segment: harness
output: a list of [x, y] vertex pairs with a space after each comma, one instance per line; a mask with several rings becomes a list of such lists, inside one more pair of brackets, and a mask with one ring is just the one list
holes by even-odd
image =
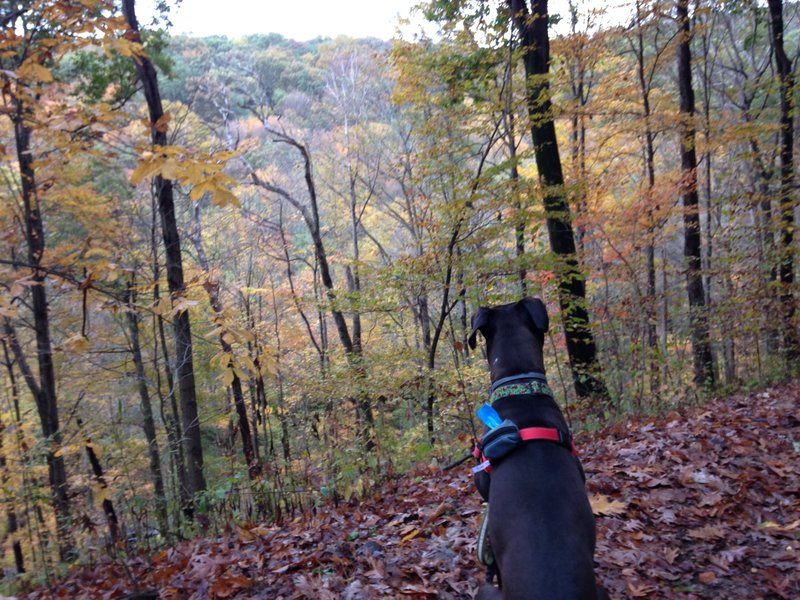
[[[480, 441], [475, 444], [473, 455], [480, 463], [472, 469], [473, 473], [484, 471], [490, 474], [493, 466], [513, 451], [523, 442], [536, 441], [545, 441], [555, 443], [565, 448], [577, 459], [577, 453], [570, 431], [552, 427], [528, 427], [519, 429], [517, 425], [509, 419], [501, 420], [499, 414], [490, 406], [498, 399], [510, 396], [525, 395], [546, 395], [553, 399], [553, 394], [548, 385], [543, 373], [531, 372], [500, 379], [493, 383], [490, 390], [489, 404], [485, 404], [477, 413], [488, 428]], [[488, 531], [489, 508], [487, 503], [484, 512], [476, 548], [479, 560], [487, 569], [486, 582], [491, 584], [496, 577], [501, 586], [500, 574], [491, 547]], [[583, 471], [578, 461], [578, 466], [583, 477]]]
[[[493, 465], [517, 448], [520, 443], [531, 441], [546, 441], [553, 442], [564, 447], [577, 457], [573, 440], [569, 431], [551, 427], [530, 427], [519, 429], [517, 425], [508, 419], [502, 421], [492, 407], [488, 404], [479, 410], [478, 414], [489, 428], [474, 448], [473, 455], [480, 463], [473, 468], [473, 472], [485, 471], [491, 473]], [[489, 400], [491, 404], [502, 397], [521, 395], [546, 395], [552, 398], [553, 394], [547, 384], [544, 374], [533, 372], [508, 377], [497, 380], [491, 387]]]

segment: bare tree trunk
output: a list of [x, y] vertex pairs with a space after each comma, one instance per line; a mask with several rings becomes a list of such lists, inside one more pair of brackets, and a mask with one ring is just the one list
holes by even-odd
[[[361, 217], [357, 204], [356, 181], [356, 173], [351, 161], [350, 153], [349, 130], [347, 120], [345, 120], [346, 150], [346, 155], [348, 166], [349, 200], [351, 235], [353, 258], [351, 266], [346, 267], [346, 271], [351, 310], [352, 340], [355, 354], [360, 358], [363, 354], [361, 311], [360, 302], [361, 294], [359, 228]], [[359, 390], [356, 401], [357, 421], [364, 423], [360, 427], [362, 431], [370, 432], [374, 427], [374, 420], [371, 405], [368, 399], [366, 390]], [[373, 442], [368, 434], [365, 438], [367, 449], [371, 449]]]
[[[261, 467], [254, 448], [241, 380], [232, 365], [228, 365], [232, 373], [231, 388], [234, 405], [238, 418], [238, 426], [241, 434], [243, 453], [247, 464], [249, 479], [254, 480], [261, 474]], [[197, 253], [198, 261], [207, 278], [204, 287], [209, 297], [210, 303], [217, 319], [222, 319], [224, 310], [219, 292], [219, 284], [211, 279], [210, 272], [210, 267], [203, 244], [201, 223], [200, 204], [197, 203], [194, 210], [194, 227], [193, 242]], [[224, 332], [219, 335], [219, 340], [222, 351], [233, 359], [233, 349], [231, 344], [227, 341]]]
[[[248, 385], [250, 395], [252, 416], [251, 423], [253, 438], [253, 447], [256, 459], [260, 462], [258, 425], [263, 418], [263, 412], [266, 406], [263, 377], [261, 371], [260, 356], [260, 349], [256, 335], [255, 322], [252, 312], [250, 299], [240, 292], [241, 301], [247, 323], [255, 339], [247, 342], [248, 353], [255, 367], [255, 372]], [[252, 284], [248, 273], [248, 288]]]
[[284, 389], [284, 376], [281, 362], [283, 349], [281, 341], [278, 309], [274, 281], [270, 278], [274, 325], [274, 337], [276, 357], [276, 371], [278, 387], [277, 411], [279, 423], [281, 430], [281, 444], [284, 461], [287, 472], [289, 468], [291, 459], [291, 450], [289, 437], [287, 411], [286, 412]]
[[701, 264], [701, 236], [697, 182], [696, 136], [694, 123], [695, 105], [692, 83], [690, 42], [692, 37], [688, 12], [688, 0], [676, 0], [676, 16], [679, 30], [678, 57], [678, 81], [680, 96], [680, 110], [683, 121], [681, 136], [681, 161], [684, 234], [684, 255], [686, 259], [686, 277], [690, 316], [690, 324], [694, 362], [694, 380], [698, 387], [714, 386], [714, 373]]
[[129, 281], [126, 291], [125, 299], [128, 309], [127, 315], [133, 359], [135, 368], [143, 418], [143, 427], [148, 446], [148, 452], [150, 472], [154, 487], [156, 514], [161, 534], [166, 535], [168, 531], [167, 503], [161, 467], [159, 449], [157, 440], [155, 423], [150, 396], [148, 389], [139, 335], [139, 325], [140, 317], [134, 306], [135, 300], [135, 290], [134, 281]]
[[[184, 310], [175, 315], [173, 322], [176, 357], [176, 371], [180, 393], [181, 415], [183, 422], [183, 435], [188, 460], [189, 492], [193, 502], [194, 494], [206, 490], [206, 483], [203, 468], [203, 453], [193, 368], [191, 329], [188, 310]], [[166, 256], [167, 282], [173, 301], [178, 300], [185, 292], [180, 242], [175, 211], [172, 182], [158, 175], [153, 179], [158, 196], [162, 231]], [[153, 145], [158, 146], [167, 146], [167, 137], [163, 127], [156, 125], [164, 114], [159, 91], [156, 71], [151, 61], [146, 56], [137, 56], [134, 60], [139, 79], [142, 84], [149, 111]], [[135, 13], [135, 0], [123, 0], [123, 13], [129, 25], [133, 41], [142, 42]]]
[[564, 178], [558, 148], [548, 82], [549, 61], [548, 13], [547, 0], [532, 0], [530, 13], [525, 0], [507, 0], [515, 26], [520, 36], [525, 53], [523, 58], [528, 82], [528, 109], [538, 171], [544, 197], [544, 205], [551, 249], [561, 261], [557, 274], [559, 298], [567, 347], [576, 392], [580, 397], [595, 398], [603, 407], [609, 403], [609, 395], [601, 374], [594, 337], [591, 330], [586, 303], [585, 278], [578, 264], [570, 210], [564, 190]]
[[[156, 375], [156, 391], [159, 397], [160, 414], [166, 430], [173, 476], [177, 478], [177, 494], [183, 514], [188, 519], [192, 519], [192, 508], [182, 442], [181, 444], [180, 415], [176, 398], [176, 391], [173, 374], [173, 368], [170, 362], [163, 317], [153, 312], [153, 368]], [[153, 277], [153, 304], [158, 306], [160, 299], [160, 269], [158, 255], [156, 198], [153, 197], [151, 230], [150, 235]], [[159, 353], [163, 358], [164, 372], [167, 385], [166, 397], [162, 392], [161, 368], [159, 362]], [[166, 403], [169, 410], [164, 409]]]
[[[579, 221], [576, 227], [578, 255], [581, 261], [585, 259], [586, 230], [581, 221], [585, 220], [587, 212], [586, 194], [587, 184], [586, 157], [586, 142], [585, 109], [589, 101], [592, 85], [592, 58], [587, 51], [585, 42], [581, 41], [570, 58], [569, 66], [572, 100], [574, 104], [574, 111], [571, 118], [571, 165], [574, 179], [573, 188], [575, 212]], [[579, 20], [577, 5], [574, 0], [570, 0], [568, 4], [570, 16], [570, 33], [573, 38], [580, 35], [577, 28]]]
[[794, 256], [793, 239], [795, 203], [793, 198], [794, 176], [793, 155], [794, 133], [793, 103], [794, 85], [794, 76], [791, 62], [786, 54], [784, 46], [783, 0], [768, 0], [770, 19], [770, 39], [773, 49], [773, 54], [780, 83], [781, 130], [780, 137], [780, 198], [779, 203], [781, 220], [780, 241], [780, 259], [779, 274], [781, 285], [781, 298], [784, 314], [784, 324], [782, 329], [785, 360], [791, 364], [800, 356], [800, 344], [795, 316], [796, 310], [796, 303], [793, 292], [794, 274]]
[[[86, 435], [84, 448], [92, 470], [93, 479], [106, 496], [103, 498], [101, 503], [106, 519], [112, 544], [116, 544], [120, 539], [120, 524], [112, 501], [108, 496], [108, 484], [105, 477], [104, 472], [90, 437]], [[83, 423], [79, 416], [76, 420], [78, 430], [82, 431]]]
[[12, 96], [13, 111], [12, 116], [20, 178], [22, 207], [24, 212], [24, 222], [29, 264], [32, 270], [30, 279], [31, 307], [35, 332], [38, 369], [38, 382], [31, 378], [28, 383], [31, 392], [35, 399], [43, 435], [46, 439], [48, 472], [58, 530], [60, 560], [67, 561], [73, 557], [74, 546], [69, 529], [70, 503], [68, 493], [66, 472], [63, 457], [55, 455], [54, 449], [61, 442], [62, 434], [60, 428], [47, 296], [46, 273], [39, 269], [45, 249], [44, 226], [34, 171], [34, 157], [31, 145], [31, 134], [29, 109], [16, 96]]
[[373, 419], [370, 404], [363, 386], [366, 376], [360, 344], [355, 344], [336, 293], [327, 254], [322, 237], [317, 196], [309, 153], [306, 146], [284, 133], [269, 130], [278, 140], [295, 148], [302, 156], [305, 180], [310, 204], [305, 205], [284, 189], [260, 178], [255, 171], [251, 171], [250, 176], [254, 184], [281, 197], [291, 204], [302, 216], [312, 239], [320, 277], [330, 306], [330, 311], [357, 388], [355, 400], [360, 414], [365, 416], [364, 424], [358, 422], [359, 434], [366, 450], [370, 451], [374, 448], [373, 431]]
[[643, 114], [645, 121], [645, 168], [647, 176], [647, 211], [648, 223], [646, 255], [647, 287], [646, 285], [647, 343], [649, 356], [650, 384], [651, 393], [658, 397], [660, 385], [656, 323], [656, 280], [655, 253], [656, 215], [659, 211], [659, 206], [653, 206], [653, 194], [655, 187], [655, 161], [654, 136], [650, 124], [650, 117], [649, 86], [646, 82], [644, 72], [644, 52], [643, 35], [640, 28], [638, 35], [639, 46], [637, 55], [639, 76], [643, 105]]
[[524, 299], [527, 295], [527, 270], [524, 265], [523, 261], [525, 254], [525, 234], [527, 217], [520, 192], [520, 180], [518, 164], [515, 115], [513, 100], [513, 77], [514, 71], [513, 56], [514, 48], [512, 35], [508, 43], [508, 57], [505, 72], [502, 102], [503, 109], [502, 113], [505, 132], [504, 138], [509, 155], [510, 163], [509, 176], [511, 180], [513, 203], [516, 212], [514, 225], [516, 258], [518, 262], [517, 275], [520, 291], [520, 297]]
[[[19, 525], [16, 509], [16, 498], [4, 492], [4, 502], [6, 506], [6, 530], [3, 539], [3, 544], [8, 537], [12, 537], [12, 551], [14, 556], [16, 572], [20, 574], [25, 572], [24, 559], [20, 540], [18, 535]], [[11, 393], [15, 409], [15, 420], [14, 427], [19, 428], [21, 424], [19, 409], [19, 390], [14, 373], [12, 362], [5, 339], [0, 339], [3, 349], [4, 363], [7, 369]], [[3, 436], [5, 432], [5, 425], [0, 419], [0, 490], [9, 490], [8, 484], [9, 474], [5, 452], [3, 446]]]

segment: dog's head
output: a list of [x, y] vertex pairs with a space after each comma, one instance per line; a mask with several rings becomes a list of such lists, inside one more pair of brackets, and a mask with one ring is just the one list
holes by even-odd
[[486, 342], [486, 350], [492, 381], [512, 375], [533, 371], [544, 372], [543, 357], [544, 334], [549, 330], [549, 320], [544, 302], [537, 298], [525, 298], [519, 302], [491, 307], [482, 307], [472, 316], [472, 330], [468, 340], [470, 347], [474, 350], [477, 342], [476, 335], [480, 331]]

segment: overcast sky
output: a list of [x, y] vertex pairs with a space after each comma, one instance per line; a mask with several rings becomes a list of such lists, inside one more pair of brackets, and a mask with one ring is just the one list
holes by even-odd
[[[393, 37], [397, 28], [398, 16], [409, 17], [412, 8], [419, 0], [183, 0], [180, 7], [171, 11], [172, 33], [201, 36], [222, 35], [234, 38], [253, 33], [278, 33], [290, 39], [301, 40], [342, 35], [353, 37], [374, 37], [387, 40]], [[153, 15], [155, 0], [137, 0], [137, 17], [142, 24], [148, 24]], [[591, 0], [579, 4], [610, 8], [611, 12], [620, 15], [619, 6], [624, 0]], [[567, 0], [550, 0], [550, 14], [559, 13], [567, 18]], [[409, 33], [418, 32], [420, 19], [415, 19], [416, 25], [404, 30]], [[564, 18], [562, 28], [568, 20]]]
[[[205, 36], [219, 34], [235, 37], [255, 33], [279, 33], [288, 38], [298, 40], [306, 40], [321, 36], [328, 37], [343, 35], [354, 37], [375, 37], [388, 40], [394, 35], [397, 24], [397, 15], [407, 16], [417, 0], [183, 0], [180, 7], [172, 10], [173, 33], [184, 33]], [[138, 0], [137, 5], [138, 19], [144, 24], [148, 23], [153, 13], [154, 0]]]

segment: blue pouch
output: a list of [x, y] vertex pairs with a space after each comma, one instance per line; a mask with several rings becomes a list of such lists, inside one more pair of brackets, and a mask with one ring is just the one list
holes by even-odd
[[501, 422], [498, 426], [487, 431], [483, 436], [481, 443], [481, 449], [483, 454], [488, 460], [493, 461], [499, 460], [511, 452], [521, 443], [521, 439], [519, 429], [516, 424], [507, 419]]

